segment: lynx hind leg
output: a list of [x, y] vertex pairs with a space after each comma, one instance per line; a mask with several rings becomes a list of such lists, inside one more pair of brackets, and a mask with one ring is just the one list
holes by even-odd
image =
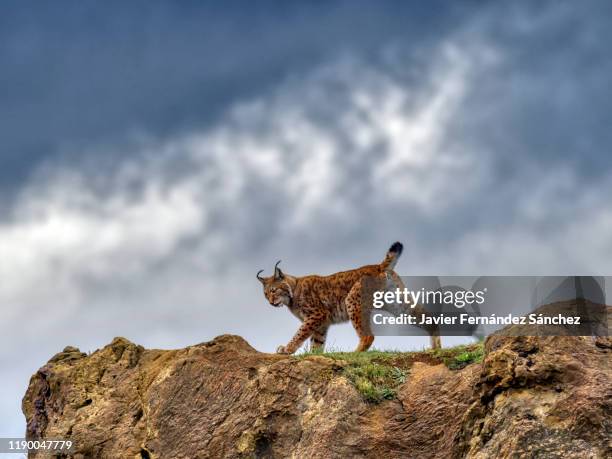
[[370, 348], [374, 341], [374, 336], [368, 335], [369, 336], [364, 336], [360, 337], [359, 345], [358, 346], [356, 350], [358, 352], [364, 352], [368, 350]]
[[310, 339], [310, 350], [313, 351], [322, 352], [324, 349], [327, 334], [329, 326], [327, 325], [323, 325], [315, 329]]
[[359, 338], [359, 344], [355, 352], [362, 352], [368, 350], [374, 341], [374, 337], [365, 331], [370, 327], [366, 327], [363, 323], [361, 296], [361, 282], [356, 282], [351, 289], [344, 301], [348, 316]]
[[431, 348], [434, 349], [441, 349], [442, 347], [441, 343], [441, 339], [438, 332], [430, 332], [430, 336]]
[[[442, 349], [441, 339], [438, 327], [436, 326], [434, 327], [422, 327], [430, 334], [430, 344], [432, 349]], [[416, 305], [416, 307], [411, 309], [411, 314], [419, 319], [419, 322], [422, 315], [431, 315], [420, 305]], [[402, 290], [406, 287], [402, 280], [401, 277], [394, 272], [392, 272], [391, 276], [396, 286]]]

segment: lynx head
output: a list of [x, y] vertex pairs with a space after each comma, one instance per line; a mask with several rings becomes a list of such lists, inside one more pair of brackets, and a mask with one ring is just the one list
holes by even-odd
[[289, 305], [291, 302], [293, 294], [291, 286], [289, 282], [288, 276], [284, 274], [278, 266], [280, 259], [274, 267], [274, 275], [269, 277], [261, 277], [260, 275], [263, 270], [260, 270], [257, 274], [257, 279], [263, 284], [264, 294], [271, 305], [275, 307], [279, 307], [283, 305]]

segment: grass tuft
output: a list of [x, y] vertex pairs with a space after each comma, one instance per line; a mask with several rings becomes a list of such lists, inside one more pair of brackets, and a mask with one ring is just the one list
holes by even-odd
[[482, 342], [470, 345], [462, 345], [451, 348], [445, 348], [437, 350], [432, 350], [426, 351], [437, 358], [451, 370], [458, 370], [464, 368], [470, 364], [475, 363], [479, 363], [482, 361], [484, 354], [484, 347]]
[[363, 365], [350, 365], [344, 368], [343, 374], [357, 389], [362, 395], [367, 402], [378, 403], [386, 399], [394, 399], [396, 396], [396, 389], [400, 384], [406, 380], [407, 372], [399, 368], [375, 363], [368, 363]]
[[396, 398], [397, 394], [397, 388], [407, 380], [412, 364], [418, 361], [434, 365], [444, 363], [450, 370], [459, 370], [470, 364], [481, 362], [483, 357], [483, 342], [435, 350], [429, 350], [418, 352], [385, 351], [373, 349], [366, 352], [345, 352], [332, 350], [328, 352], [315, 351], [298, 354], [294, 358], [303, 359], [315, 355], [323, 356], [337, 361], [342, 369], [340, 373], [351, 382], [368, 403], [377, 403]]

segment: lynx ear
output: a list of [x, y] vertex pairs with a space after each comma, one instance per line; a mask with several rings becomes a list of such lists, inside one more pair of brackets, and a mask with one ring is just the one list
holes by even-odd
[[256, 275], [257, 279], [263, 284], [265, 284], [265, 282], [264, 278], [259, 275], [265, 270], [260, 270]]
[[277, 280], [283, 279], [284, 277], [284, 275], [280, 268], [278, 268], [278, 264], [282, 261], [280, 260], [275, 264], [274, 271], [274, 278]]

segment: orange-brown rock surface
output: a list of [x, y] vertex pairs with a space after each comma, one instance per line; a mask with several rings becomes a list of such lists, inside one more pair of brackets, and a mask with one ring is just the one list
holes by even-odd
[[88, 356], [69, 346], [33, 375], [23, 401], [29, 439], [70, 438], [76, 445], [73, 457], [112, 458], [174, 458], [261, 457], [328, 458], [560, 457], [612, 458], [612, 339], [573, 337], [488, 337], [483, 361], [459, 370], [449, 370], [444, 364], [414, 363], [404, 383], [399, 386], [396, 398], [377, 404], [367, 403], [342, 372], [342, 362], [322, 356], [300, 358], [259, 353], [240, 337], [225, 335], [205, 343], [178, 350], [147, 350], [121, 338]]

